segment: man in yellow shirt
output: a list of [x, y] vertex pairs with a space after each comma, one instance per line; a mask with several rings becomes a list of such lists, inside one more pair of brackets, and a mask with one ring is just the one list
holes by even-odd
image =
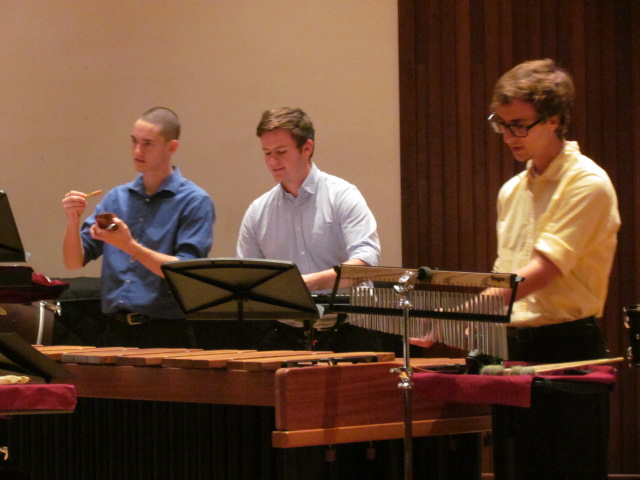
[[[520, 64], [502, 76], [495, 85], [491, 106], [490, 125], [500, 134], [516, 159], [526, 164], [526, 169], [506, 182], [499, 191], [497, 228], [498, 256], [493, 269], [497, 272], [515, 273], [524, 278], [518, 289], [508, 333], [509, 359], [540, 363], [556, 363], [607, 357], [607, 351], [603, 337], [594, 320], [603, 314], [620, 223], [615, 191], [605, 171], [581, 153], [577, 143], [565, 139], [574, 97], [572, 78], [551, 60], [536, 60]], [[608, 385], [555, 380], [533, 382], [531, 408], [495, 406], [493, 411], [495, 478], [526, 480], [603, 480], [607, 478], [607, 463], [610, 389]]]
[[489, 123], [510, 149], [517, 161], [526, 162], [526, 169], [502, 185], [498, 198], [498, 220], [497, 224], [498, 256], [494, 266], [496, 272], [515, 273], [526, 279], [519, 286], [509, 330], [509, 359], [536, 362], [562, 362], [606, 357], [606, 346], [594, 319], [602, 316], [607, 293], [609, 277], [615, 252], [620, 221], [615, 190], [605, 171], [590, 159], [581, 154], [578, 144], [565, 138], [574, 99], [574, 86], [570, 75], [549, 59], [525, 62], [513, 68], [498, 80], [493, 93]]

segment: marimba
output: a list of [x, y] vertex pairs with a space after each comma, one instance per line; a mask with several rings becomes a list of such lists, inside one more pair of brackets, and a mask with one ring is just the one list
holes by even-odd
[[[401, 365], [392, 354], [373, 352], [342, 353], [318, 352], [273, 352], [195, 351], [77, 348], [55, 346], [38, 348], [44, 353], [59, 360], [75, 377], [64, 381], [76, 387], [79, 403], [74, 423], [62, 425], [32, 424], [14, 432], [23, 447], [16, 452], [30, 464], [32, 478], [82, 478], [54, 474], [60, 467], [88, 478], [144, 478], [156, 471], [157, 478], [299, 478], [289, 471], [293, 451], [304, 451], [305, 462], [312, 461], [312, 466], [300, 466], [301, 459], [293, 461], [309, 475], [319, 468], [317, 445], [344, 445], [347, 449], [403, 437], [403, 397], [391, 368]], [[429, 403], [417, 398], [414, 402], [415, 436], [439, 436], [490, 430], [490, 412], [487, 406]], [[394, 478], [389, 461], [392, 450], [399, 454], [401, 449], [386, 442], [378, 446], [379, 460], [359, 460], [375, 466], [371, 478]], [[463, 360], [442, 359], [416, 360], [415, 364], [457, 364]], [[47, 450], [56, 450], [58, 458], [47, 460]], [[47, 440], [58, 436], [55, 449]]]

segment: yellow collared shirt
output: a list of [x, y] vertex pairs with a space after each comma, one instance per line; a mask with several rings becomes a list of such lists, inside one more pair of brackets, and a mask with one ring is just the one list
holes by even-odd
[[589, 158], [581, 154], [577, 142], [566, 141], [563, 150], [540, 176], [534, 176], [531, 161], [527, 165], [527, 169], [511, 179], [502, 186], [498, 196], [498, 219], [497, 223], [498, 257], [494, 266], [496, 272], [513, 273], [529, 263], [535, 251], [540, 252], [554, 263], [562, 273], [552, 283], [515, 303], [511, 321], [519, 326], [537, 326], [564, 322], [592, 316], [602, 316], [608, 289], [609, 278], [617, 244], [617, 233], [621, 225], [615, 190], [606, 172]]

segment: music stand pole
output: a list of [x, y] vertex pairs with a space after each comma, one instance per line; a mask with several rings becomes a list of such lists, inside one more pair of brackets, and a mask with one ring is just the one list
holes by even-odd
[[409, 291], [413, 289], [415, 280], [415, 274], [411, 272], [407, 272], [404, 276], [399, 279], [399, 285], [394, 286], [394, 289], [399, 298], [399, 306], [402, 310], [403, 314], [403, 367], [391, 370], [398, 374], [400, 379], [398, 386], [403, 391], [404, 403], [404, 480], [412, 480], [413, 455], [412, 450], [413, 433], [412, 430], [412, 389], [413, 385], [412, 376], [412, 371], [410, 363], [409, 321], [410, 317], [411, 301], [408, 299]]

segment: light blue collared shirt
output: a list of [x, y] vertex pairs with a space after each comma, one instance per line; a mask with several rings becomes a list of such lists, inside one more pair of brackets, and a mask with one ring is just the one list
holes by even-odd
[[376, 221], [363, 196], [355, 186], [342, 179], [320, 171], [313, 163], [311, 171], [303, 183], [297, 197], [290, 194], [279, 184], [252, 202], [244, 216], [237, 244], [237, 257], [242, 258], [260, 258], [295, 262], [302, 275], [329, 269], [350, 259], [360, 259], [368, 265], [378, 265], [380, 257], [380, 247]]

